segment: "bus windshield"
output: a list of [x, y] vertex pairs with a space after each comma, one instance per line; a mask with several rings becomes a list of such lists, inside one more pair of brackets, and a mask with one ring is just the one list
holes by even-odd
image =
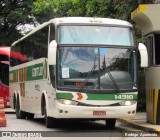
[[136, 81], [136, 74], [134, 73], [135, 69], [134, 55], [135, 55], [134, 51], [129, 49], [106, 48], [93, 47], [89, 47], [85, 46], [87, 47], [59, 47], [58, 56], [58, 86], [60, 87], [71, 88], [69, 89], [76, 88], [93, 89], [118, 90], [129, 90], [133, 89], [134, 85]]
[[110, 45], [129, 46], [134, 46], [133, 39], [132, 31], [130, 28], [120, 27], [95, 26], [59, 26], [59, 44], [93, 44]]

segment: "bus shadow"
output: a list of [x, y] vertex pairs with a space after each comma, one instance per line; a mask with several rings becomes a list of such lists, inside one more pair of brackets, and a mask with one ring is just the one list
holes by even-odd
[[[102, 132], [103, 131], [112, 131], [110, 130], [117, 132], [115, 131], [120, 131], [117, 127], [113, 128], [115, 129], [107, 128], [106, 129], [105, 122], [101, 121], [95, 121], [79, 120], [58, 120], [56, 123], [52, 124], [54, 126], [50, 129], [52, 129], [56, 130], [55, 129], [59, 131], [70, 131], [74, 132], [78, 131], [77, 132], [83, 131], [87, 132], [85, 131], [93, 131], [91, 132], [96, 131], [96, 132], [98, 131]], [[35, 118], [34, 120], [30, 120], [40, 124], [45, 126], [45, 119], [43, 118]]]

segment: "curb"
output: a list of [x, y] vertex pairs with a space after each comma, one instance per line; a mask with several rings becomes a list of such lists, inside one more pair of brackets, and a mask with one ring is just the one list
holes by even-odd
[[153, 133], [154, 132], [158, 134], [159, 136], [160, 134], [160, 130], [155, 128], [149, 127], [148, 127], [145, 125], [140, 124], [136, 122], [131, 121], [133, 120], [118, 119], [120, 122], [127, 124], [135, 128], [137, 128], [147, 132]]

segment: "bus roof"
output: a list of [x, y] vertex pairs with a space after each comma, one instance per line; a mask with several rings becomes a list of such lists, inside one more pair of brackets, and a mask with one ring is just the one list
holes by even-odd
[[132, 26], [129, 22], [117, 19], [106, 18], [90, 17], [66, 17], [62, 18], [58, 18], [52, 19], [50, 21], [56, 24], [56, 25], [62, 23], [79, 23], [94, 24], [92, 23], [97, 24], [95, 23], [100, 24], [113, 25], [117, 25], [128, 26], [132, 27]]
[[69, 23], [72, 24], [83, 24], [94, 25], [92, 24], [99, 25], [107, 25], [120, 26], [124, 26], [132, 28], [132, 26], [129, 22], [122, 20], [116, 19], [106, 18], [90, 17], [64, 17], [60, 18], [57, 18], [49, 20], [49, 21], [42, 24], [33, 29], [31, 32], [14, 42], [11, 46], [15, 45], [16, 44], [20, 41], [33, 34], [37, 31], [52, 23], [56, 24], [54, 25], [56, 26], [60, 24], [66, 24], [64, 23], [69, 24]]

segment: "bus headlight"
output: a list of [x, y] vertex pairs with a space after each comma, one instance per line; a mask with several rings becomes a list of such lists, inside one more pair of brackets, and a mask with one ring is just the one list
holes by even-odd
[[77, 105], [78, 103], [78, 102], [66, 99], [58, 99], [57, 101], [62, 104], [69, 105]]
[[133, 101], [130, 100], [126, 100], [128, 101], [123, 101], [119, 103], [121, 106], [129, 106], [134, 104], [138, 101], [131, 100]]

